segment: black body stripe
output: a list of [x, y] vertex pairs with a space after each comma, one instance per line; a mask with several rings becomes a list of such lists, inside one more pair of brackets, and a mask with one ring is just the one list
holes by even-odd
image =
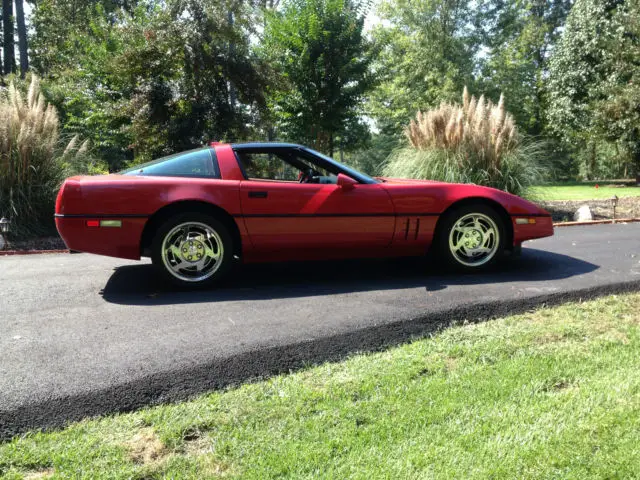
[[53, 216], [60, 218], [147, 218], [151, 215], [145, 214], [59, 214], [57, 213]]
[[439, 213], [359, 213], [328, 213], [330, 214], [322, 213], [318, 214], [240, 214], [232, 215], [236, 218], [300, 218], [323, 217], [393, 217], [416, 216], [439, 216]]
[[[233, 214], [232, 216], [236, 218], [300, 218], [323, 217], [415, 217], [440, 216], [442, 213], [424, 212], [412, 212], [408, 213], [331, 213], [309, 214]], [[150, 214], [60, 214], [56, 213], [54, 217], [63, 218], [148, 218]], [[510, 214], [511, 217], [552, 217], [548, 214], [539, 214], [522, 213], [518, 214]]]

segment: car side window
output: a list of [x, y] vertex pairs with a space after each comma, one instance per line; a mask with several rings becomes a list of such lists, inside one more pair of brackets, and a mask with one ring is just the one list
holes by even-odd
[[238, 158], [244, 170], [246, 177], [252, 179], [258, 179], [284, 181], [298, 181], [300, 170], [284, 160], [281, 155], [271, 152], [238, 152]]
[[204, 148], [178, 154], [162, 158], [145, 164], [139, 165], [124, 171], [120, 173], [130, 175], [157, 176], [201, 177], [206, 178], [220, 178], [217, 163], [213, 161], [210, 148]]
[[236, 155], [247, 179], [307, 183], [336, 183], [337, 177], [324, 169], [313, 164], [293, 151], [246, 151], [238, 150]]

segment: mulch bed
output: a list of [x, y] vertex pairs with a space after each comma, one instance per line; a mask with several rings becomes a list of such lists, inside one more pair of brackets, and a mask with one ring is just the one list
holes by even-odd
[[65, 244], [61, 238], [56, 236], [52, 236], [48, 237], [36, 238], [25, 240], [10, 240], [7, 248], [8, 250], [23, 251], [33, 251], [56, 250], [66, 250], [67, 248]]
[[[613, 219], [613, 209], [611, 201], [606, 198], [601, 200], [560, 201], [543, 201], [537, 202], [540, 206], [551, 213], [554, 222], [565, 222], [574, 220], [573, 216], [577, 209], [584, 205], [588, 205], [593, 213], [594, 220], [602, 220]], [[618, 204], [616, 208], [616, 218], [640, 218], [640, 197], [627, 197], [618, 199]]]

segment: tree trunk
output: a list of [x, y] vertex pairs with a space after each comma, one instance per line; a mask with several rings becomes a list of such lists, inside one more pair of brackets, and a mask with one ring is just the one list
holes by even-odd
[[17, 24], [20, 62], [20, 74], [21, 78], [24, 78], [29, 69], [28, 50], [28, 44], [24, 13], [24, 9], [23, 0], [15, 0], [16, 12], [16, 20]]
[[594, 177], [594, 173], [596, 168], [597, 161], [596, 146], [595, 142], [591, 142], [589, 152], [589, 156], [587, 170], [587, 179], [591, 181]]
[[[229, 80], [229, 97], [231, 109], [235, 114], [235, 110], [237, 102], [237, 92], [235, 86], [231, 80]], [[231, 41], [229, 45], [229, 52], [230, 62], [234, 62], [236, 47], [235, 42]], [[228, 25], [232, 31], [234, 27], [234, 18], [233, 11], [229, 10], [228, 13]]]
[[5, 75], [11, 73], [15, 72], [15, 60], [14, 37], [13, 0], [2, 0], [3, 18], [3, 37], [4, 43], [3, 47], [4, 59], [4, 66], [3, 71]]

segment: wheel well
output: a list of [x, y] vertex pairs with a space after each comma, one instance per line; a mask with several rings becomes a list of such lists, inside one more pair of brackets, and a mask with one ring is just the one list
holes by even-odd
[[491, 199], [480, 197], [469, 197], [453, 203], [439, 216], [434, 233], [434, 238], [436, 238], [439, 233], [439, 229], [447, 215], [455, 209], [463, 206], [483, 204], [492, 207], [500, 216], [503, 221], [507, 235], [507, 242], [505, 242], [505, 246], [508, 250], [513, 248], [513, 227], [510, 215], [501, 204]]
[[142, 256], [150, 256], [151, 247], [155, 233], [162, 224], [171, 217], [179, 213], [188, 212], [195, 212], [210, 215], [227, 226], [234, 243], [234, 254], [240, 256], [242, 252], [242, 244], [240, 232], [236, 222], [230, 214], [219, 206], [205, 202], [199, 201], [179, 201], [163, 207], [154, 213], [148, 220], [143, 230], [141, 238], [140, 248]]

